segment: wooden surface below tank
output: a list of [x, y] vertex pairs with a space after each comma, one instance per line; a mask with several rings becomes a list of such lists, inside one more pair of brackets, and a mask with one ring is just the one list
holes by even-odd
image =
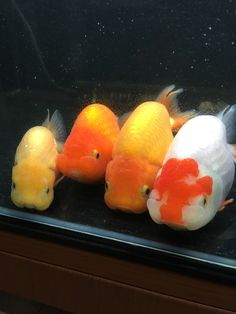
[[66, 310], [74, 313], [85, 314], [89, 313], [106, 314], [127, 313], [132, 314], [155, 313], [192, 313], [232, 313], [236, 311], [236, 287], [209, 281], [139, 264], [108, 256], [31, 238], [6, 232], [0, 230], [0, 289], [17, 295]]

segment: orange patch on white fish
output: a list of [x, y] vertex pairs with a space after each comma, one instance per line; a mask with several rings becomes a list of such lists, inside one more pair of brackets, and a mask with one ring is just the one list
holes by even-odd
[[170, 158], [165, 164], [162, 169], [162, 171], [155, 181], [154, 186], [154, 191], [156, 191], [157, 201], [163, 201], [163, 203], [160, 207], [161, 222], [180, 224], [183, 224], [183, 218], [182, 214], [183, 208], [191, 203], [191, 199], [201, 195], [204, 197], [211, 195], [212, 191], [213, 179], [209, 176], [205, 176], [198, 179], [199, 171], [197, 162], [193, 159], [187, 158], [181, 160], [174, 158]]

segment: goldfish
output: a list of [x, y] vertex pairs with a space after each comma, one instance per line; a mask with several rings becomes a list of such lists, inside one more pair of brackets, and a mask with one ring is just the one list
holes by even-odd
[[[216, 116], [210, 115], [197, 116], [190, 120], [180, 129], [169, 148], [162, 168], [157, 175], [154, 184], [153, 189], [149, 196], [147, 203], [150, 216], [157, 224], [165, 224], [175, 229], [186, 230], [196, 230], [206, 225], [213, 219], [217, 212], [233, 201], [233, 199], [225, 200], [233, 184], [235, 168], [234, 164], [235, 154], [235, 149], [227, 143], [226, 128], [222, 120], [229, 121], [228, 111], [226, 111], [221, 115], [222, 119]], [[232, 131], [235, 136], [235, 126]], [[232, 139], [231, 135], [228, 136]]]
[[[119, 134], [113, 149], [113, 159], [108, 163], [105, 178], [105, 193], [104, 198], [106, 205], [112, 209], [117, 209], [128, 212], [137, 213], [141, 213], [147, 210], [147, 199], [152, 187], [157, 171], [162, 165], [164, 158], [173, 139], [172, 130], [183, 124], [194, 112], [189, 112], [181, 113], [178, 107], [177, 101], [177, 97], [182, 91], [182, 89], [174, 90], [175, 86], [171, 85], [164, 89], [160, 94], [156, 101], [147, 101], [141, 104], [133, 111], [125, 122]], [[169, 114], [168, 109], [172, 115]]]
[[58, 176], [58, 172], [56, 166], [56, 159], [58, 152], [62, 149], [63, 141], [65, 137], [65, 130], [62, 118], [59, 112], [56, 110], [50, 120], [49, 117], [49, 113], [43, 125], [30, 128], [24, 135], [19, 144], [16, 150], [14, 165], [12, 169], [12, 176], [11, 199], [14, 204], [18, 207], [23, 207], [35, 209], [41, 211], [46, 210], [52, 202], [54, 197], [54, 185]]
[[120, 130], [117, 117], [106, 105], [95, 103], [87, 106], [78, 114], [71, 131], [64, 145], [64, 149], [57, 157], [57, 166], [59, 170], [63, 175], [84, 183], [93, 183], [98, 182], [104, 179], [107, 163], [112, 159], [112, 150]]

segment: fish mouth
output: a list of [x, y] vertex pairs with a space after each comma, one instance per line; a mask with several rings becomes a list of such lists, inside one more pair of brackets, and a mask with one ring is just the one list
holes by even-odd
[[34, 204], [30, 203], [24, 203], [22, 206], [22, 207], [32, 209], [37, 209], [37, 208]]
[[114, 210], [121, 210], [127, 212], [132, 212], [132, 210], [129, 205], [125, 204], [118, 204], [112, 205], [114, 204], [107, 203], [108, 207]]
[[121, 210], [125, 212], [129, 213], [133, 212], [132, 209], [127, 206], [123, 205], [118, 205], [114, 208], [113, 209], [117, 210]]
[[36, 206], [34, 204], [22, 203], [14, 202], [15, 205], [19, 208], [23, 208], [36, 209]]
[[22, 207], [35, 210], [42, 211], [46, 210], [50, 205], [50, 204], [47, 206], [48, 205], [44, 206], [38, 206], [32, 203], [25, 203], [20, 207]]
[[147, 211], [147, 207], [133, 207], [129, 205], [125, 204], [116, 204], [115, 206], [109, 205], [108, 207], [114, 210], [119, 210], [129, 214], [130, 213], [135, 214], [139, 214], [144, 212]]

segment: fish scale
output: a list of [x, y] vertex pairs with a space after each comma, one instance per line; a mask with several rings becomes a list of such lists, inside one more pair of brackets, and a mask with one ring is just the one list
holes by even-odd
[[125, 123], [121, 130], [113, 150], [113, 157], [117, 155], [122, 155], [122, 156], [139, 158], [147, 160], [151, 163], [161, 165], [169, 146], [173, 139], [173, 137], [169, 120], [169, 115], [165, 107], [161, 104], [157, 102], [153, 102], [146, 102], [136, 108], [130, 117]]
[[114, 143], [117, 137], [117, 133], [119, 132], [119, 128], [117, 123], [116, 122], [116, 118], [112, 111], [108, 109], [105, 105], [99, 104], [91, 104], [83, 109], [83, 110], [77, 118], [75, 124], [73, 128], [76, 129], [76, 128], [81, 129], [88, 127], [92, 128], [94, 131], [106, 137], [110, 142]]

